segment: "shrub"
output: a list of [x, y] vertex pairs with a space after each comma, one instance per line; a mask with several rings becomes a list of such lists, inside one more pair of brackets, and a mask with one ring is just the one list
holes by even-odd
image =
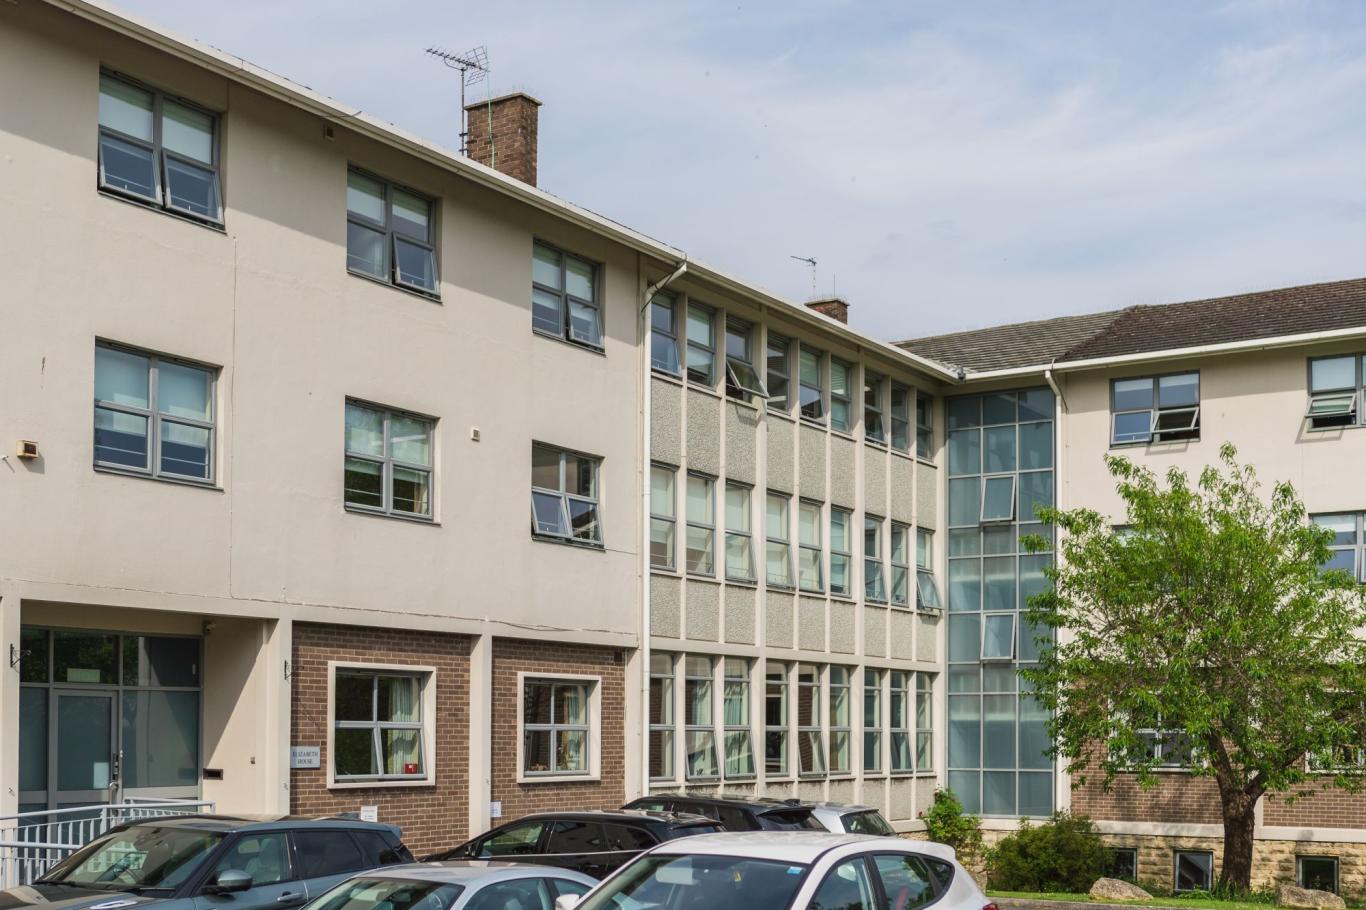
[[1085, 893], [1100, 878], [1104, 876], [1109, 865], [1109, 853], [1090, 819], [1058, 811], [1048, 822], [1035, 827], [1022, 820], [1020, 828], [988, 850], [986, 860], [988, 878], [992, 888], [1009, 891]]
[[961, 862], [966, 864], [982, 852], [982, 836], [979, 817], [964, 813], [962, 804], [950, 789], [940, 789], [935, 791], [932, 805], [920, 814], [925, 823], [930, 840], [943, 843], [954, 848]]

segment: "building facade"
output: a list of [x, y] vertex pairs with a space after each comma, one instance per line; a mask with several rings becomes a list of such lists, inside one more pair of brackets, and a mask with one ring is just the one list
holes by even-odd
[[[471, 120], [471, 161], [240, 60], [85, 0], [0, 5], [0, 236], [11, 256], [0, 274], [0, 426], [5, 427], [0, 574], [0, 816], [151, 797], [210, 800], [222, 812], [326, 814], [367, 810], [401, 825], [415, 853], [451, 846], [499, 821], [548, 808], [613, 807], [652, 791], [734, 792], [871, 804], [908, 832], [939, 787], [949, 786], [996, 831], [1067, 807], [1094, 817], [1137, 874], [1163, 885], [1197, 884], [1218, 858], [1218, 803], [1208, 781], [1173, 766], [1156, 791], [1076, 789], [1047, 756], [1047, 718], [1017, 675], [1041, 646], [1022, 614], [1051, 556], [1023, 551], [1039, 505], [1118, 507], [1100, 456], [1118, 448], [1155, 468], [1204, 466], [1227, 439], [1265, 476], [1292, 480], [1316, 516], [1339, 530], [1338, 559], [1365, 577], [1363, 503], [1348, 481], [1361, 461], [1366, 281], [1106, 313], [888, 344], [849, 328], [843, 301], [793, 305], [535, 187], [537, 99], [514, 93]], [[1362, 798], [1317, 791], [1292, 805], [1268, 800], [1258, 832], [1264, 874], [1360, 893], [1366, 879]]]

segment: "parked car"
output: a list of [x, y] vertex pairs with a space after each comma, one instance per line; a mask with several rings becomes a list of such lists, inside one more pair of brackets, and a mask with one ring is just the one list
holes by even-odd
[[936, 910], [997, 910], [955, 859], [952, 848], [934, 843], [873, 836], [819, 832], [731, 832], [669, 841], [635, 858], [580, 899], [568, 896], [556, 900], [556, 910], [612, 910], [647, 907], [653, 910], [784, 910], [799, 908], [836, 908], [847, 910], [917, 910], [934, 903]]
[[878, 810], [871, 807], [830, 802], [823, 802], [812, 805], [813, 816], [823, 825], [824, 829], [832, 832], [892, 836], [896, 834], [894, 829]]
[[598, 883], [595, 879], [571, 870], [515, 863], [492, 863], [485, 861], [457, 861], [444, 863], [425, 863], [390, 867], [377, 872], [362, 873], [343, 882], [309, 903], [305, 910], [472, 910], [552, 910], [556, 900], [563, 896], [580, 897]]
[[601, 879], [638, 854], [660, 843], [683, 837], [723, 830], [716, 822], [704, 817], [669, 813], [616, 810], [537, 814], [500, 826], [453, 849], [426, 857], [425, 861], [441, 861], [465, 859], [490, 860], [510, 860], [570, 869]]
[[278, 910], [301, 905], [358, 871], [413, 861], [395, 826], [338, 819], [316, 820], [286, 819], [266, 822], [219, 816], [186, 816], [122, 824], [90, 842], [28, 886], [0, 893], [0, 907], [10, 910], [28, 906], [45, 910], [107, 910], [155, 904], [157, 910]]
[[726, 831], [781, 830], [825, 830], [825, 826], [813, 816], [813, 805], [795, 800], [786, 800], [741, 796], [706, 796], [686, 794], [654, 794], [629, 803], [623, 808], [696, 814], [717, 820]]

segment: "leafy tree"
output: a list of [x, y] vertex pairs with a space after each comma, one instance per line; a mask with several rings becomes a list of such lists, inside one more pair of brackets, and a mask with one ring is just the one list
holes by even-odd
[[[1334, 534], [1311, 523], [1291, 484], [1276, 483], [1265, 501], [1251, 467], [1238, 464], [1233, 446], [1222, 446], [1219, 465], [1204, 468], [1195, 484], [1174, 468], [1161, 485], [1153, 473], [1119, 456], [1105, 459], [1128, 514], [1121, 529], [1093, 510], [1040, 509], [1041, 518], [1059, 528], [1058, 564], [1047, 571], [1054, 590], [1030, 599], [1029, 619], [1056, 632], [1057, 644], [1045, 648], [1037, 667], [1021, 670], [1052, 714], [1053, 749], [1079, 784], [1098, 768], [1107, 790], [1118, 773], [1132, 773], [1143, 788], [1156, 784], [1157, 746], [1189, 756], [1190, 773], [1215, 778], [1222, 808], [1224, 847], [1219, 889], [1244, 891], [1250, 886], [1255, 806], [1264, 793], [1289, 793], [1311, 779], [1305, 759], [1340, 769], [1331, 779], [1338, 787], [1356, 788], [1361, 780], [1343, 766], [1344, 748], [1356, 757], [1364, 746], [1362, 708], [1366, 701], [1366, 644], [1357, 635], [1366, 625], [1366, 596], [1346, 571], [1323, 571]], [[1035, 538], [1029, 546], [1042, 551], [1047, 542]]]

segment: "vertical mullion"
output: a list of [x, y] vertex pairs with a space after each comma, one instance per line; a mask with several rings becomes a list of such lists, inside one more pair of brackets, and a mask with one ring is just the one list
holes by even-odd
[[160, 359], [156, 357], [149, 357], [148, 380], [148, 396], [149, 410], [148, 431], [149, 435], [148, 454], [149, 460], [148, 469], [151, 476], [159, 476], [161, 441], [161, 425], [158, 396]]
[[373, 751], [376, 761], [376, 770], [377, 776], [383, 776], [384, 772], [383, 755], [381, 743], [381, 735], [378, 714], [378, 699], [379, 677], [376, 675], [372, 677], [372, 721], [371, 726]]

